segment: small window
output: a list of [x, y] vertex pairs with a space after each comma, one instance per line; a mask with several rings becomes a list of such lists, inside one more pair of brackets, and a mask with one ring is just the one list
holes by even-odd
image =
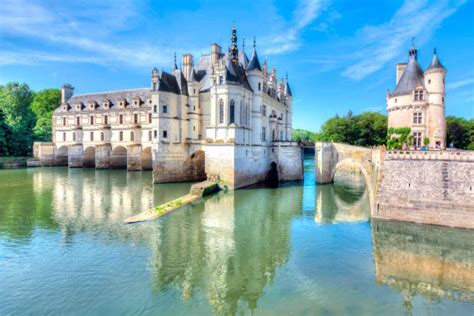
[[150, 112], [148, 115], [148, 119], [149, 123], [152, 123], [152, 115]]
[[219, 83], [221, 86], [224, 82], [224, 77], [223, 76], [219, 76]]
[[119, 124], [123, 124], [123, 115], [119, 115]]
[[421, 124], [422, 122], [422, 113], [420, 112], [415, 112], [413, 115], [413, 123], [416, 124]]
[[153, 82], [153, 91], [156, 91], [157, 87], [157, 83], [155, 82]]
[[76, 134], [74, 131], [72, 135], [73, 141], [76, 141]]
[[235, 123], [235, 104], [234, 100], [232, 100], [230, 101], [229, 112], [229, 124]]
[[262, 127], [262, 131], [261, 138], [262, 141], [266, 141], [266, 128], [264, 127]]
[[135, 132], [131, 132], [130, 135], [130, 140], [133, 141], [135, 140], [134, 133]]
[[157, 105], [154, 105], [153, 110], [154, 113], [157, 113]]
[[422, 101], [423, 99], [423, 90], [415, 90], [414, 95], [414, 100], [417, 101]]
[[195, 131], [196, 130], [194, 125], [193, 127], [193, 131]]
[[104, 124], [106, 124], [107, 126], [108, 122], [108, 117], [106, 114], [104, 117]]
[[138, 114], [134, 114], [134, 124], [138, 124]]
[[262, 105], [262, 115], [265, 116], [266, 116], [266, 105]]
[[445, 100], [443, 96], [442, 98], [442, 102], [444, 105]]
[[428, 84], [431, 84], [431, 79], [429, 79], [428, 82]]
[[219, 102], [219, 124], [223, 124], [224, 122], [224, 103], [222, 99], [220, 99]]
[[162, 113], [168, 113], [168, 106], [167, 105], [163, 105], [162, 108]]
[[154, 130], [154, 138], [156, 139], [158, 136], [157, 130]]
[[397, 99], [395, 97], [394, 103], [397, 103]]
[[94, 125], [94, 117], [90, 117], [90, 125]]
[[63, 126], [66, 126], [67, 124], [67, 119], [65, 118], [63, 118]]
[[104, 138], [104, 134], [102, 131], [100, 135], [101, 141], [104, 141], [105, 137]]
[[149, 141], [152, 141], [152, 131], [149, 131], [148, 134]]
[[63, 141], [66, 141], [66, 134], [64, 131], [63, 136]]
[[76, 125], [80, 126], [81, 125], [80, 118], [81, 117], [77, 117], [76, 120]]
[[420, 132], [414, 132], [413, 135], [413, 145], [417, 147], [421, 147], [422, 143], [422, 133]]
[[168, 135], [166, 130], [164, 130], [163, 133], [163, 138], [167, 138]]
[[119, 133], [119, 141], [123, 141], [123, 133], [121, 130]]
[[90, 132], [90, 141], [94, 141], [94, 132]]
[[193, 89], [193, 94], [196, 94], [196, 89]]
[[261, 84], [259, 81], [258, 86], [258, 91], [261, 91]]

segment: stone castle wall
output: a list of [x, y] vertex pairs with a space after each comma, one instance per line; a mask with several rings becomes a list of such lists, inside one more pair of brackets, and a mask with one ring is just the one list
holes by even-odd
[[376, 206], [371, 215], [375, 218], [392, 219], [427, 224], [469, 228], [474, 228], [474, 153], [470, 152], [438, 152], [387, 152], [383, 166], [383, 172], [378, 189]]

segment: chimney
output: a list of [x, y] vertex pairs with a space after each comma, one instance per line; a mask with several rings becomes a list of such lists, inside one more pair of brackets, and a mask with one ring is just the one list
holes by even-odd
[[188, 82], [189, 80], [190, 74], [193, 67], [193, 55], [191, 54], [186, 54], [182, 56], [182, 69], [184, 76], [185, 77]]
[[218, 44], [214, 43], [212, 43], [211, 46], [211, 64], [213, 64], [217, 62], [221, 53], [221, 48]]
[[66, 103], [73, 95], [74, 88], [71, 84], [67, 83], [63, 85], [61, 89], [61, 103]]
[[404, 72], [407, 65], [406, 63], [400, 63], [396, 65], [396, 83], [397, 85], [399, 81]]

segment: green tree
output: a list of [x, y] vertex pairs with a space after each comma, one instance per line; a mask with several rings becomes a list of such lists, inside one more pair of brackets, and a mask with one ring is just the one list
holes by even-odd
[[355, 145], [362, 146], [376, 146], [380, 145], [385, 144], [387, 135], [387, 117], [382, 114], [374, 112], [366, 112], [359, 115], [355, 116], [355, 121], [357, 132], [357, 138], [354, 143]]
[[52, 123], [52, 115], [55, 109], [60, 105], [61, 95], [61, 91], [58, 89], [45, 89], [35, 94], [33, 101], [31, 105], [31, 108], [36, 117], [36, 124], [34, 128], [34, 135], [36, 140], [41, 141], [51, 141]]
[[9, 154], [8, 147], [10, 136], [10, 130], [8, 126], [5, 121], [4, 116], [2, 111], [0, 111], [0, 156], [6, 156]]
[[455, 148], [464, 149], [468, 149], [472, 143], [474, 143], [473, 137], [474, 131], [474, 119], [469, 120], [457, 117], [449, 116], [446, 118], [447, 124], [447, 141], [448, 145], [452, 143]]
[[299, 129], [295, 129], [293, 130], [292, 131], [292, 139], [293, 141], [302, 143], [305, 145], [313, 145], [317, 138], [317, 133], [305, 130]]
[[31, 103], [34, 95], [27, 84], [10, 83], [0, 87], [0, 111], [4, 114], [5, 121], [11, 132], [11, 136], [7, 147], [10, 155], [19, 156], [27, 155], [31, 154], [33, 137], [32, 130], [36, 121], [33, 113], [31, 110]]

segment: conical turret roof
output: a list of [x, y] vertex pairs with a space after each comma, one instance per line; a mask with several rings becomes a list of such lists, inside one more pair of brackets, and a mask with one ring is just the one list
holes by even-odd
[[251, 59], [247, 67], [247, 71], [255, 70], [256, 69], [260, 71], [262, 71], [262, 70], [258, 57], [256, 50], [255, 38], [254, 41], [254, 45], [252, 53]]
[[[417, 61], [416, 56], [416, 51], [412, 48], [409, 53], [409, 62], [406, 67], [406, 68], [396, 86], [393, 92], [392, 96], [397, 96], [410, 94], [416, 87], [420, 85], [424, 87], [424, 78], [423, 71]], [[413, 50], [415, 52], [413, 55]]]
[[437, 56], [436, 47], [434, 50], [434, 54], [431, 62], [429, 68], [428, 66], [427, 70], [434, 69], [444, 69], [446, 68], [442, 65]]

